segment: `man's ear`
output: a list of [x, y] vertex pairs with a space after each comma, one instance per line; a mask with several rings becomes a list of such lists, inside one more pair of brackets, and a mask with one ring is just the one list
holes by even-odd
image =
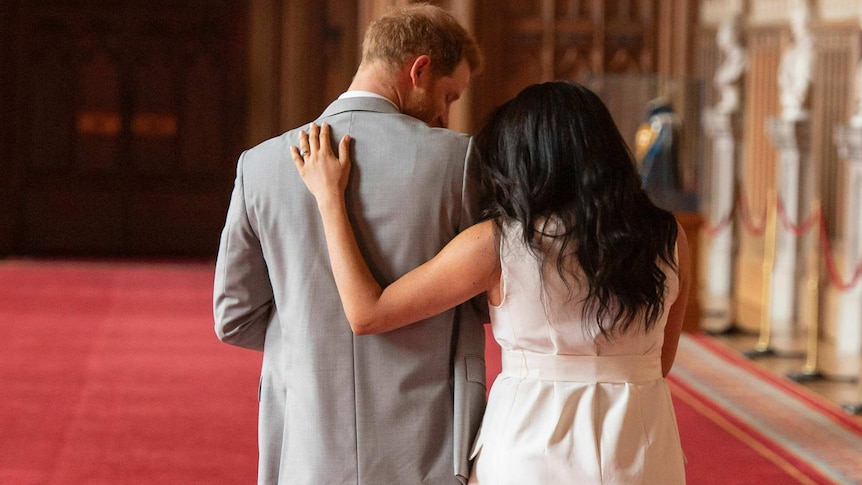
[[417, 87], [426, 83], [430, 79], [431, 69], [431, 58], [427, 55], [419, 55], [413, 62], [409, 71], [411, 80], [414, 87]]

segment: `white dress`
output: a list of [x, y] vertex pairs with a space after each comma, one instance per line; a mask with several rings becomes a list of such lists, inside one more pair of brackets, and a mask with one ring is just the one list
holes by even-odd
[[506, 225], [501, 238], [503, 297], [500, 306], [490, 308], [493, 333], [502, 350], [502, 371], [491, 389], [483, 423], [472, 452], [476, 459], [469, 484], [493, 485], [622, 484], [672, 485], [685, 483], [684, 462], [671, 396], [661, 372], [660, 356], [668, 310], [680, 290], [677, 274], [666, 267], [667, 286], [662, 317], [646, 335], [640, 327], [610, 339], [593, 336], [582, 327], [582, 295], [576, 291], [572, 299], [552, 264], [541, 284], [536, 259], [528, 252], [517, 231]]

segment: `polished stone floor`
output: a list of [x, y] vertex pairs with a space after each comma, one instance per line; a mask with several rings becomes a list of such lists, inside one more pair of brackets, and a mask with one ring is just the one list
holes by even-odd
[[810, 390], [843, 407], [847, 413], [857, 415], [862, 421], [862, 386], [859, 381], [860, 373], [862, 369], [862, 353], [855, 355], [839, 355], [831, 343], [822, 341], [818, 342], [816, 357], [809, 359], [807, 355], [807, 342], [804, 335], [798, 338], [788, 338], [767, 347], [775, 351], [773, 356], [765, 353], [754, 352], [759, 339], [758, 333], [730, 332], [712, 336], [720, 341], [746, 355], [754, 362], [777, 373], [792, 378]]

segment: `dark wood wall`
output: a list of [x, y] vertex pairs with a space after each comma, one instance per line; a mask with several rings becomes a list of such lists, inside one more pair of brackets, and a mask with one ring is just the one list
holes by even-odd
[[176, 1], [160, 0], [112, 2], [69, 0], [48, 2], [6, 1], [2, 4], [3, 121], [2, 226], [0, 253], [20, 255], [124, 256], [196, 256], [213, 254], [230, 192], [234, 164], [241, 148], [244, 123], [245, 2], [225, 0]]
[[[50, 1], [0, 0], [0, 172], [0, 255], [158, 257], [214, 257], [228, 201], [237, 157], [241, 150], [314, 118], [349, 84], [358, 62], [362, 34], [369, 21], [390, 6], [411, 0], [122, 0], [56, 0]], [[513, 0], [507, 1], [443, 0], [432, 2], [450, 10], [475, 33], [486, 55], [486, 69], [453, 112], [453, 129], [474, 133], [489, 111], [531, 83], [611, 73], [687, 73], [684, 47], [660, 34], [669, 30], [686, 39], [693, 0]]]
[[11, 63], [11, 49], [12, 35], [9, 22], [12, 14], [10, 2], [0, 1], [0, 256], [8, 252], [14, 246], [15, 228], [17, 217], [12, 211], [15, 204], [15, 195], [12, 190], [17, 183], [11, 152], [12, 135], [11, 130], [14, 125], [14, 119], [12, 114], [13, 82]]

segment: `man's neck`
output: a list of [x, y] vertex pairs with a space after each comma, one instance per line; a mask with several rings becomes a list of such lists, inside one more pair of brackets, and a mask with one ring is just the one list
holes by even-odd
[[357, 72], [347, 91], [367, 91], [384, 97], [394, 104], [401, 111], [403, 111], [404, 103], [404, 87], [399, 85], [404, 83], [399, 79], [399, 75], [378, 65], [373, 66], [361, 66]]

